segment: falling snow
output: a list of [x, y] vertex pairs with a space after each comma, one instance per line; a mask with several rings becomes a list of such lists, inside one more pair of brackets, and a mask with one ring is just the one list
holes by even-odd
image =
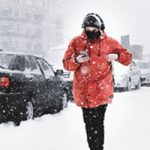
[[[2, 123], [0, 126], [0, 133], [1, 149], [4, 150], [75, 150], [80, 149], [89, 150], [87, 145], [84, 124], [82, 118], [82, 110], [73, 103], [69, 103], [68, 108], [58, 114], [52, 115], [45, 115], [36, 119], [27, 121], [23, 121], [19, 127], [15, 127], [12, 121], [6, 124]], [[150, 124], [149, 117], [150, 103], [149, 99], [150, 95], [150, 87], [143, 87], [139, 90], [134, 90], [129, 92], [115, 93], [115, 97], [112, 104], [109, 105], [106, 112], [105, 121], [105, 150], [146, 150], [150, 149], [150, 145], [149, 141], [150, 137]]]

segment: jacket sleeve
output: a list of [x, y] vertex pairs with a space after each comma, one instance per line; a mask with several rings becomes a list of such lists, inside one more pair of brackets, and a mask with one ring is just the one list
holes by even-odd
[[66, 70], [70, 71], [74, 71], [78, 68], [80, 64], [79, 64], [75, 61], [76, 53], [75, 49], [74, 38], [69, 44], [69, 45], [64, 55], [63, 61], [63, 65]]
[[112, 45], [113, 51], [112, 49], [113, 53], [119, 54], [118, 55], [118, 60], [117, 61], [124, 65], [129, 65], [131, 63], [132, 59], [132, 54], [126, 49], [121, 46], [121, 44], [119, 44], [119, 42], [115, 40], [112, 41]]

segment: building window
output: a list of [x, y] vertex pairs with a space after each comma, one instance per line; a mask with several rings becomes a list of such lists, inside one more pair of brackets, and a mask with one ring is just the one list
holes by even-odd
[[33, 1], [32, 3], [32, 0], [25, 0], [25, 4], [30, 5], [32, 5]]
[[1, 17], [7, 18], [11, 17], [13, 12], [12, 13], [12, 8], [5, 8], [7, 9], [3, 9], [1, 12]]

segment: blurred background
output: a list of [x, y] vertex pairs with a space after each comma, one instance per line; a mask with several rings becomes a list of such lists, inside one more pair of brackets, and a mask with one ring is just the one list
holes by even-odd
[[[106, 31], [108, 35], [115, 38], [121, 42], [121, 36], [125, 36], [122, 40], [130, 50], [134, 53], [135, 49], [138, 54], [134, 54], [140, 59], [144, 53], [147, 57], [148, 55], [150, 47], [149, 44], [149, 35], [150, 31], [149, 27], [150, 23], [150, 20], [148, 16], [149, 12], [149, 1], [145, 0], [138, 0], [140, 1], [132, 0], [121, 0], [123, 1], [115, 0], [92, 0], [94, 1], [86, 0], [68, 0], [27, 0], [0, 0], [0, 48], [7, 51], [17, 51], [30, 52], [37, 53], [43, 56], [52, 48], [61, 45], [67, 45], [70, 40], [75, 36], [81, 33], [82, 30], [81, 25], [84, 17], [87, 13], [94, 12], [99, 14], [102, 18], [106, 26]], [[136, 45], [136, 49], [135, 46], [130, 45]]]

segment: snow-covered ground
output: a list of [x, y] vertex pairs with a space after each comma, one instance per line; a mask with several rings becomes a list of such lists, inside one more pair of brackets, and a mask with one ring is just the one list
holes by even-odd
[[[0, 124], [0, 149], [3, 150], [88, 150], [84, 126], [82, 118], [82, 114], [81, 109], [77, 107], [74, 103], [69, 103], [69, 107], [60, 113], [53, 115], [45, 115], [39, 118], [32, 120], [22, 122], [20, 126], [16, 127], [10, 122], [6, 124]], [[149, 117], [150, 111], [150, 87], [143, 87], [139, 90], [131, 91], [132, 92], [115, 93], [115, 97], [112, 104], [108, 106], [105, 118], [105, 135], [105, 150], [150, 150], [150, 121]]]

